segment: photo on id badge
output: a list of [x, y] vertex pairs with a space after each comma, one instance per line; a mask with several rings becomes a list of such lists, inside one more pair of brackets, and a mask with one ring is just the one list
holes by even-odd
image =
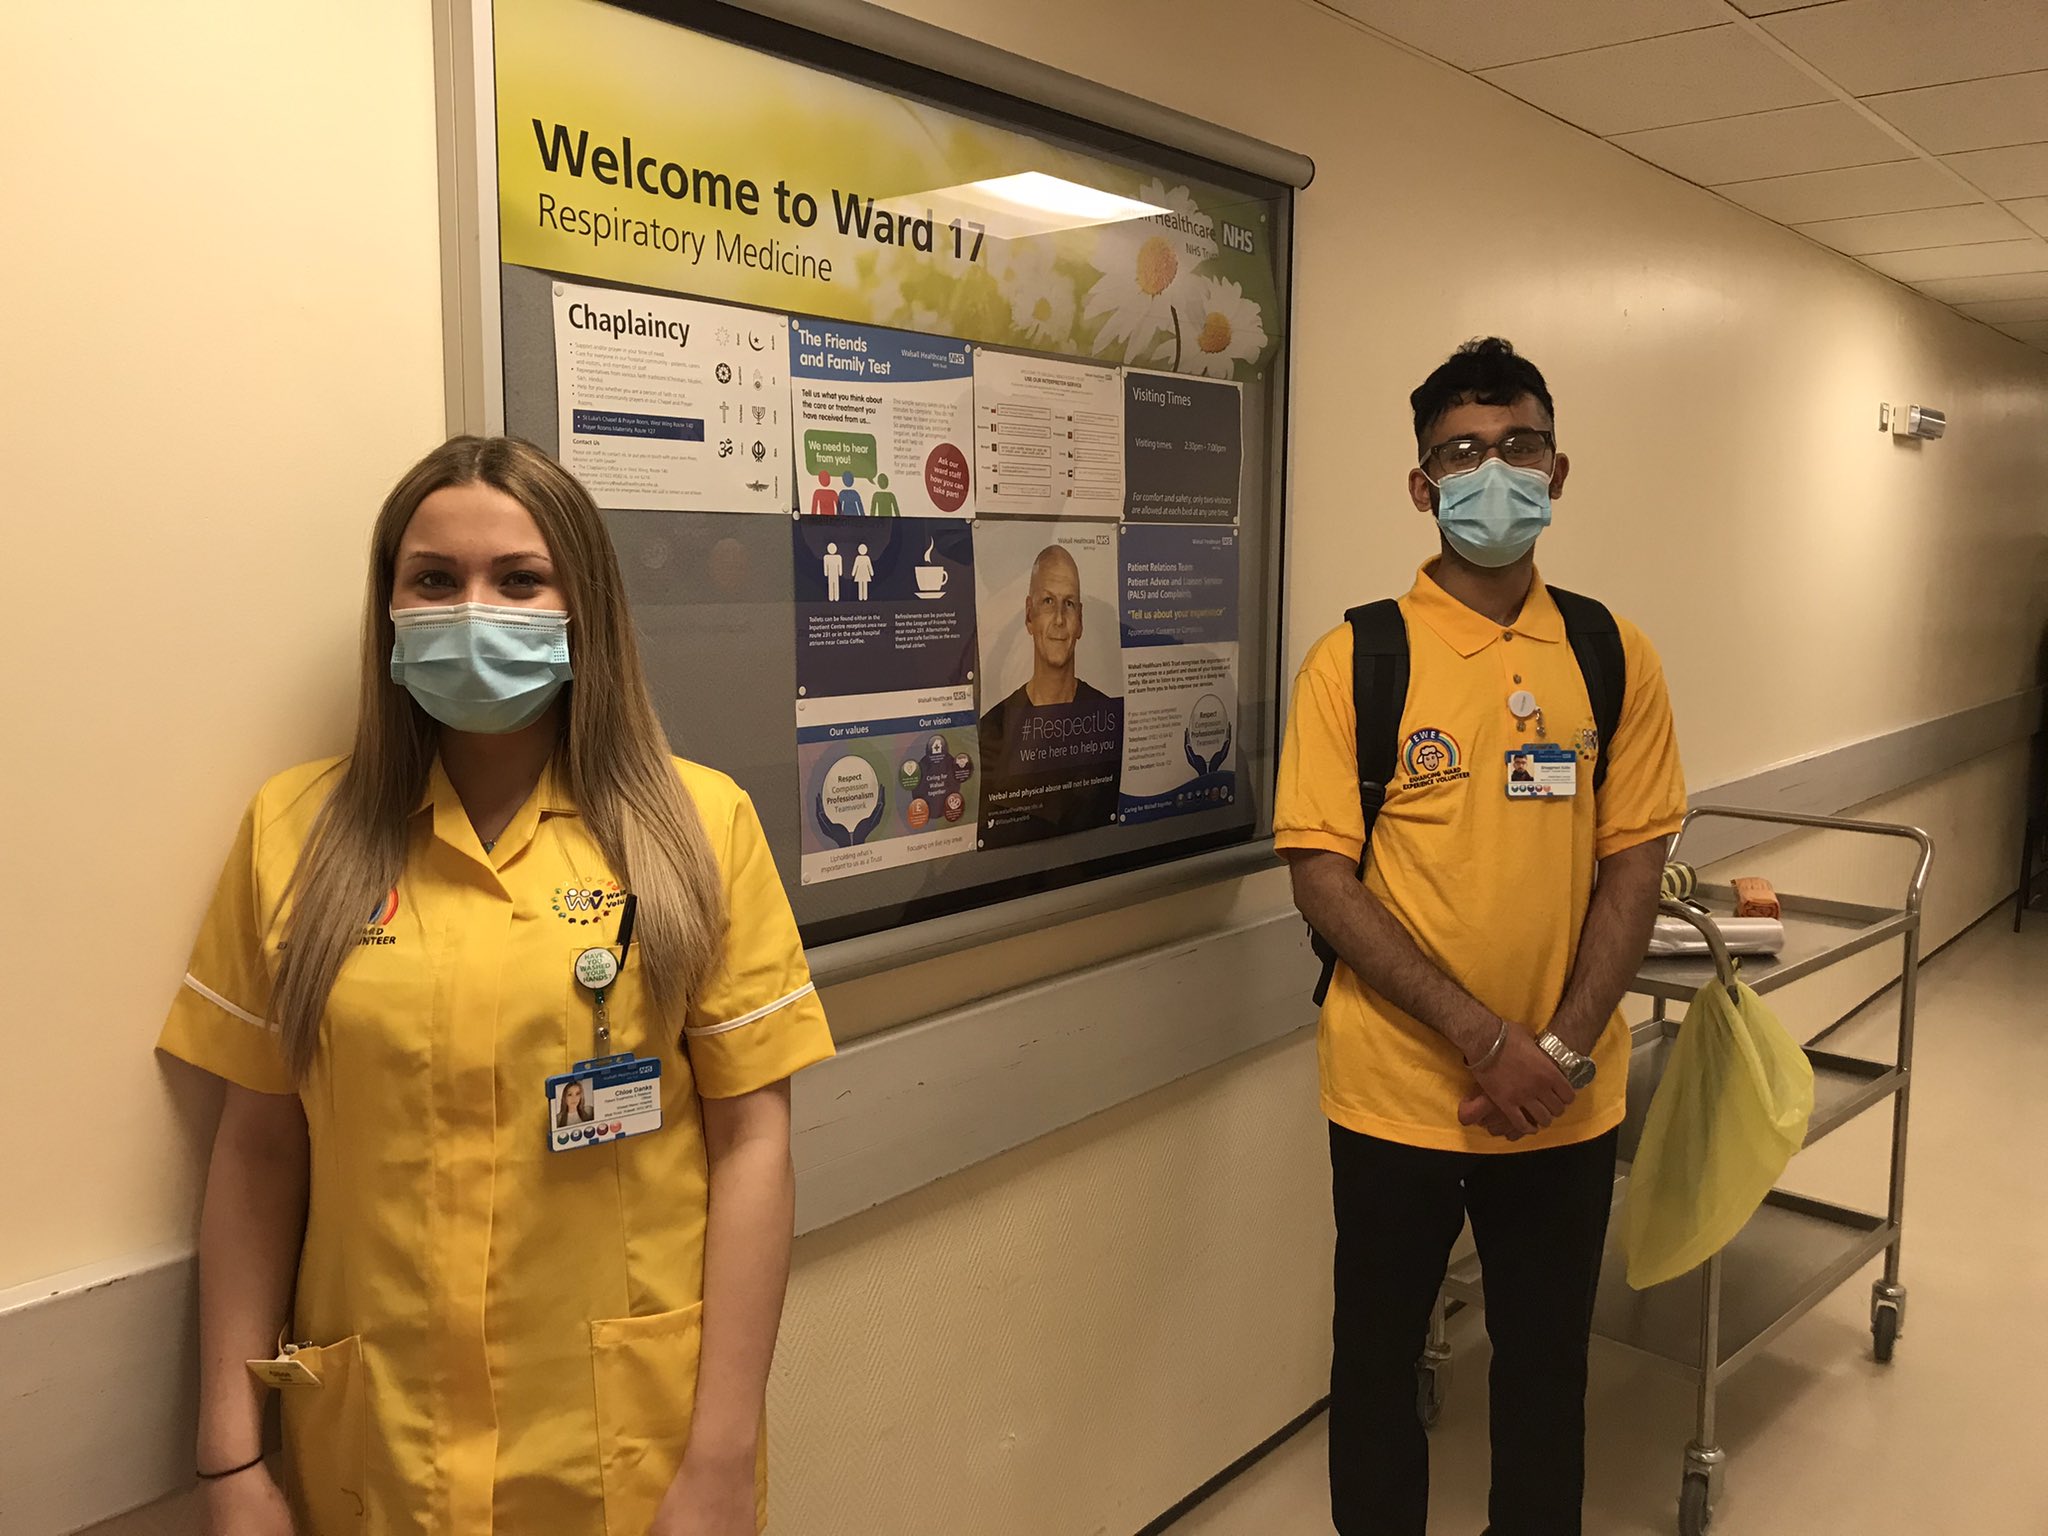
[[1533, 746], [1506, 751], [1504, 755], [1506, 767], [1506, 791], [1509, 798], [1552, 799], [1576, 796], [1579, 756], [1572, 748], [1557, 746]]
[[545, 1090], [548, 1113], [548, 1143], [551, 1151], [562, 1152], [656, 1131], [661, 1127], [661, 1065], [658, 1059], [635, 1059], [629, 1055], [576, 1064], [570, 1072], [546, 1079]]

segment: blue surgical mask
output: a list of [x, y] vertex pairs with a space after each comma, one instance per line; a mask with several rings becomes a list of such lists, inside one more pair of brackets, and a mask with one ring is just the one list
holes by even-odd
[[1487, 568], [1511, 566], [1531, 549], [1552, 520], [1549, 472], [1510, 466], [1499, 458], [1490, 458], [1473, 470], [1447, 477], [1439, 486], [1438, 520], [1441, 531], [1456, 552], [1472, 564]]
[[572, 675], [565, 612], [469, 602], [392, 611], [395, 637], [390, 669], [393, 680], [403, 685], [433, 719], [454, 730], [483, 734], [502, 734], [518, 730], [540, 718]]

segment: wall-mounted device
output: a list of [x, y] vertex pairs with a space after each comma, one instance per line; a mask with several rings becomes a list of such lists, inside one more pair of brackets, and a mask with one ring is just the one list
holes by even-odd
[[1938, 439], [1945, 434], [1947, 422], [1945, 413], [1938, 409], [1919, 405], [1887, 405], [1880, 406], [1880, 430], [1888, 430], [1896, 437], [1907, 437], [1923, 439]]

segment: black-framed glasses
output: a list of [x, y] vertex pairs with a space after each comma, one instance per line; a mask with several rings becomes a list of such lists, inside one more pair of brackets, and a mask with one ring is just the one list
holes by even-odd
[[1551, 466], [1555, 455], [1555, 433], [1545, 429], [1517, 428], [1494, 441], [1473, 437], [1452, 438], [1432, 447], [1419, 462], [1425, 473], [1434, 484], [1454, 475], [1477, 469], [1490, 455], [1497, 454], [1508, 465], [1518, 468], [1544, 469]]

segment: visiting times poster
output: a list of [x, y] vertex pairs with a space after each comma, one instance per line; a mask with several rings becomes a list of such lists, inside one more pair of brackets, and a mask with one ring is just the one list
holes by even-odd
[[1118, 819], [1128, 824], [1216, 808], [1234, 801], [1238, 710], [1238, 536], [1234, 529], [1162, 525], [1131, 525], [1121, 532], [1124, 735]]
[[949, 338], [798, 317], [790, 323], [790, 372], [800, 509], [818, 515], [971, 517], [973, 513], [972, 437], [973, 423], [972, 365], [966, 344]]
[[972, 850], [977, 838], [976, 598], [973, 526], [957, 519], [836, 517], [794, 520], [797, 762], [800, 788], [800, 880], [806, 885]]
[[553, 290], [560, 460], [603, 507], [622, 510], [779, 512], [788, 508], [791, 490], [786, 362], [788, 321], [782, 316], [668, 296], [556, 283]]

